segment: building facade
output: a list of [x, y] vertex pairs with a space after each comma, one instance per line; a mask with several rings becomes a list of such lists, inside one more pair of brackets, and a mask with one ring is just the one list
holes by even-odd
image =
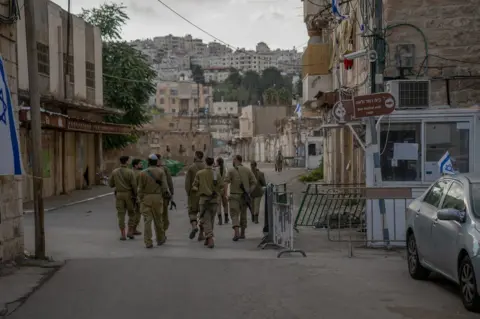
[[[102, 43], [100, 30], [71, 14], [71, 34], [67, 35], [68, 13], [53, 2], [42, 0], [37, 0], [35, 6], [38, 58], [38, 66], [42, 109], [42, 150], [44, 189], [43, 197], [47, 197], [82, 189], [96, 183], [98, 174], [102, 171], [103, 134], [130, 134], [131, 127], [104, 123], [103, 119], [106, 114], [122, 114], [120, 110], [107, 108], [103, 104], [103, 88]], [[23, 185], [23, 201], [33, 200], [31, 169], [31, 150], [29, 100], [29, 93], [24, 7], [21, 0], [21, 18], [17, 24], [18, 79], [19, 101], [23, 106], [19, 112], [21, 124], [20, 135], [22, 157], [26, 175]]]
[[184, 81], [177, 81], [173, 82], [164, 81], [157, 83], [156, 102], [156, 107], [166, 113], [171, 114], [183, 115], [196, 114], [199, 112], [204, 112], [205, 108], [210, 107], [213, 103], [213, 94], [212, 87], [210, 86]]
[[[458, 169], [462, 172], [472, 171], [474, 151], [471, 142], [475, 137], [472, 125], [465, 122], [463, 108], [477, 104], [480, 97], [480, 66], [478, 62], [478, 36], [480, 28], [476, 12], [478, 6], [471, 2], [452, 5], [451, 1], [443, 0], [435, 1], [435, 5], [414, 1], [385, 0], [382, 20], [385, 31], [385, 52], [376, 52], [378, 65], [385, 71], [377, 76], [376, 92], [390, 92], [397, 101], [396, 110], [386, 119], [380, 120], [378, 136], [380, 141], [382, 174], [384, 180], [390, 182], [407, 182], [422, 185], [428, 185], [439, 169], [434, 166], [447, 150], [455, 158]], [[332, 14], [321, 0], [304, 1], [304, 15], [310, 40], [303, 57], [303, 89], [304, 107], [311, 107], [321, 111], [325, 120], [325, 152], [324, 171], [328, 182], [347, 183], [351, 181], [345, 172], [347, 167], [365, 173], [366, 178], [374, 175], [364, 167], [371, 162], [351, 157], [358, 149], [365, 155], [349, 128], [336, 121], [331, 108], [339, 98], [338, 92], [331, 102], [325, 100], [326, 92], [342, 90], [342, 100], [352, 100], [353, 96], [371, 93], [369, 55], [351, 60], [345, 59], [345, 53], [373, 51], [372, 30], [375, 19], [367, 8], [372, 2], [368, 0], [356, 0], [340, 6], [340, 12], [349, 17], [334, 26], [329, 24]], [[394, 145], [407, 141], [415, 146], [419, 155], [398, 160]], [[361, 122], [350, 117], [349, 121], [363, 139], [368, 129]], [[448, 114], [434, 121], [429, 112], [437, 114]], [[465, 142], [461, 148], [460, 139]]]
[[[23, 218], [22, 181], [22, 176], [0, 176], [0, 263], [12, 261], [19, 257], [23, 256], [24, 251], [23, 234], [23, 226], [22, 222]], [[0, 52], [4, 61], [6, 74], [8, 78], [8, 82], [13, 106], [15, 110], [18, 110], [18, 82], [17, 73], [18, 61], [16, 53], [17, 23], [9, 24], [0, 24]], [[8, 3], [0, 3], [0, 13], [4, 16], [9, 16], [9, 7]], [[15, 112], [17, 131], [19, 130], [18, 121], [18, 112]]]
[[213, 102], [213, 107], [210, 113], [215, 116], [216, 115], [227, 115], [238, 116], [239, 112], [238, 102]]

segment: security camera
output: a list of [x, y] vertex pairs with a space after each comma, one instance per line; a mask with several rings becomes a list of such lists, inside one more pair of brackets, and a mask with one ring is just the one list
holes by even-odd
[[344, 55], [344, 58], [348, 60], [352, 60], [366, 56], [368, 53], [368, 51], [364, 49], [365, 50], [360, 50], [355, 52], [349, 53]]

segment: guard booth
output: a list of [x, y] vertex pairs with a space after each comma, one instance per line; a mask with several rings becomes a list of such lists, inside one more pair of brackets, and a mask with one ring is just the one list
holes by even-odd
[[314, 169], [318, 168], [322, 160], [323, 156], [323, 136], [307, 136], [306, 139], [307, 150], [306, 155], [306, 169]]
[[[380, 164], [382, 176], [381, 188], [406, 188], [411, 189], [411, 198], [388, 198], [390, 194], [383, 194], [387, 221], [382, 221], [379, 199], [367, 199], [366, 208], [366, 224], [367, 238], [371, 246], [383, 244], [383, 236], [384, 228], [388, 227], [392, 246], [405, 246], [405, 208], [413, 199], [421, 195], [433, 181], [440, 177], [438, 162], [447, 151], [450, 153], [454, 169], [461, 173], [480, 172], [480, 148], [475, 146], [480, 140], [480, 108], [477, 106], [469, 108], [457, 108], [443, 107], [423, 109], [403, 110], [397, 110], [387, 117], [376, 117], [377, 137], [380, 144]], [[373, 186], [373, 174], [374, 168], [372, 155], [367, 153], [365, 158], [367, 173], [367, 186]], [[371, 136], [370, 126], [366, 125], [367, 137]], [[371, 142], [367, 139], [367, 146]]]

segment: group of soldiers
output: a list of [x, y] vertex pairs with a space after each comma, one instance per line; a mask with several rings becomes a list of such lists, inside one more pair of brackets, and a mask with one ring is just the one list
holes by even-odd
[[[186, 171], [185, 188], [188, 198], [188, 214], [191, 227], [188, 238], [193, 239], [198, 236], [198, 241], [204, 241], [205, 247], [214, 248], [214, 235], [213, 230], [216, 216], [218, 216], [218, 225], [228, 224], [230, 215], [234, 232], [233, 241], [244, 239], [247, 226], [247, 207], [252, 211], [252, 221], [258, 224], [261, 199], [263, 195], [266, 184], [264, 173], [259, 170], [255, 162], [251, 162], [250, 168], [243, 166], [241, 156], [237, 155], [233, 160], [233, 167], [227, 170], [222, 157], [215, 160], [210, 157], [204, 158], [203, 152], [196, 151], [193, 164]], [[174, 193], [173, 181], [169, 170], [164, 166], [160, 154], [153, 154], [148, 157], [148, 167], [144, 169], [141, 160], [135, 158], [132, 162], [132, 168], [128, 168], [129, 156], [120, 157], [120, 167], [113, 171], [109, 180], [110, 187], [114, 188], [119, 229], [121, 233], [120, 240], [133, 239], [137, 236], [142, 234], [138, 229], [141, 217], [144, 216], [144, 241], [147, 248], [153, 248], [152, 233], [152, 222], [156, 233], [157, 245], [163, 245], [166, 241], [166, 235], [169, 225], [168, 207]], [[126, 228], [126, 217], [128, 213], [128, 228]]]

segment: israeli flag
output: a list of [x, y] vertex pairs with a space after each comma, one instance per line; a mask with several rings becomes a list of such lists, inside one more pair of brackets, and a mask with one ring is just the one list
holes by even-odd
[[299, 102], [296, 107], [295, 112], [300, 119], [302, 116], [302, 112], [301, 105]]
[[348, 18], [348, 16], [345, 16], [341, 14], [339, 6], [338, 0], [332, 0], [332, 12], [335, 17], [340, 20], [344, 20]]
[[455, 174], [455, 173], [449, 152], [447, 151], [441, 158], [438, 163], [439, 169], [441, 174]]
[[22, 164], [21, 160], [19, 140], [16, 129], [14, 113], [10, 92], [8, 85], [4, 62], [2, 57], [0, 55], [0, 76], [1, 74], [0, 83], [0, 150], [2, 150], [2, 154], [0, 162], [0, 176], [11, 175], [22, 175]]

